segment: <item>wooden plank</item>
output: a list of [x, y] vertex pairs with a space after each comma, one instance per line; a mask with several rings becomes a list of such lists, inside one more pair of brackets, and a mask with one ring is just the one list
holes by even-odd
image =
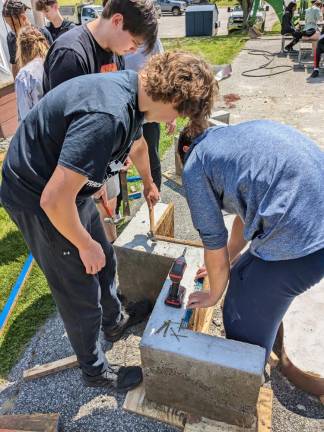
[[[215, 307], [215, 306], [212, 307], [195, 309], [193, 315], [192, 326], [192, 330], [197, 332], [204, 333], [208, 334], [210, 325], [212, 321], [213, 314]], [[209, 282], [208, 277], [205, 277], [203, 287], [203, 291], [209, 291]]]
[[170, 237], [159, 235], [155, 235], [155, 239], [158, 240], [167, 242], [171, 243], [180, 244], [186, 246], [201, 247], [202, 249], [203, 245], [201, 241], [194, 241], [178, 239]]
[[182, 180], [181, 176], [178, 175], [171, 169], [168, 170], [161, 174], [169, 180], [175, 182], [178, 186], [182, 187]]
[[10, 430], [18, 430], [38, 432], [58, 432], [59, 414], [54, 413], [52, 414], [42, 414], [20, 415], [4, 415], [0, 416], [0, 428], [4, 429], [6, 428]]
[[258, 420], [256, 428], [252, 429], [224, 423], [204, 418], [194, 418], [182, 411], [172, 409], [166, 406], [149, 401], [145, 397], [145, 391], [144, 384], [141, 385], [135, 389], [128, 392], [123, 407], [125, 410], [157, 420], [161, 421], [182, 429], [184, 428], [183, 432], [267, 432], [271, 432], [272, 405], [273, 393], [271, 389], [261, 387], [257, 407]]
[[202, 418], [200, 421], [193, 422], [189, 421], [185, 424], [184, 432], [247, 432], [252, 431], [250, 432], [255, 432], [254, 429], [240, 427], [238, 426], [216, 421], [209, 419]]
[[173, 203], [169, 203], [166, 209], [156, 224], [154, 228], [154, 234], [156, 235], [160, 235], [173, 238], [174, 236], [174, 205]]
[[123, 216], [130, 216], [130, 209], [128, 193], [127, 178], [127, 172], [121, 171], [120, 174], [120, 179], [122, 196], [123, 204]]
[[127, 392], [126, 398], [123, 405], [123, 409], [131, 412], [151, 418], [155, 420], [161, 421], [182, 429], [186, 423], [187, 415], [185, 412], [167, 407], [167, 406], [158, 404], [152, 401], [148, 401], [145, 397], [145, 391], [144, 384], [142, 384], [135, 389]]
[[261, 387], [257, 404], [257, 432], [271, 432], [272, 428], [272, 411], [273, 395], [273, 391], [269, 388]]
[[0, 428], [0, 432], [36, 432], [38, 431], [33, 431], [29, 430], [27, 431], [24, 429], [25, 430], [19, 429], [20, 430], [16, 429], [6, 429]]
[[72, 356], [68, 357], [52, 362], [34, 367], [23, 372], [23, 380], [29, 380], [49, 375], [66, 369], [75, 367], [80, 366], [76, 356], [72, 355]]
[[269, 364], [272, 368], [276, 368], [278, 365], [280, 361], [280, 360], [276, 353], [272, 351], [269, 357], [268, 364], [269, 362]]

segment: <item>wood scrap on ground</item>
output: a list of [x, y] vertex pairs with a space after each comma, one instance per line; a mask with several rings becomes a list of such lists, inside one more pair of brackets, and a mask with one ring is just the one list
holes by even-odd
[[46, 376], [66, 369], [75, 367], [80, 366], [76, 356], [72, 355], [72, 356], [68, 357], [52, 362], [41, 365], [36, 366], [30, 369], [24, 371], [23, 376], [24, 380], [29, 380]]
[[176, 174], [174, 170], [170, 169], [162, 173], [163, 176], [167, 179], [174, 182], [175, 183], [179, 186], [182, 187], [182, 180], [181, 176]]
[[0, 415], [0, 430], [11, 430], [12, 432], [16, 431], [17, 432], [21, 430], [26, 432], [30, 431], [35, 432], [57, 432], [59, 423], [59, 414], [53, 413], [49, 414], [42, 414], [20, 415]]

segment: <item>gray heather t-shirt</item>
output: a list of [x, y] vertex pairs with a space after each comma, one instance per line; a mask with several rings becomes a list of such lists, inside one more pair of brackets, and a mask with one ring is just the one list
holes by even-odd
[[310, 139], [293, 128], [271, 121], [262, 120], [247, 122], [231, 126], [210, 128], [193, 143], [187, 156], [183, 174], [183, 182], [194, 225], [199, 232], [204, 245], [208, 249], [216, 249], [224, 247], [227, 242], [227, 231], [224, 224], [222, 210], [240, 216], [245, 223], [244, 238], [251, 242], [250, 251], [256, 256], [268, 261], [295, 259], [324, 248], [324, 153]]

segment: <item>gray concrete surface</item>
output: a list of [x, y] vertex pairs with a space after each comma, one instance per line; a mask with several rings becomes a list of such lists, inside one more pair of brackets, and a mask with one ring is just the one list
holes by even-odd
[[[185, 15], [175, 17], [170, 15], [163, 15], [159, 20], [159, 38], [176, 38], [185, 37]], [[228, 16], [227, 8], [219, 8], [219, 15], [220, 27], [218, 30], [217, 36], [223, 36], [228, 34], [227, 26]], [[270, 6], [270, 10], [266, 14], [266, 21], [265, 30], [270, 31], [277, 20], [277, 18], [272, 8]]]
[[[281, 46], [281, 38], [277, 37], [265, 37], [261, 39], [251, 40], [246, 44], [245, 50], [241, 52], [232, 65], [233, 73], [230, 79], [225, 80], [220, 83], [221, 100], [216, 104], [220, 107], [229, 110], [231, 114], [231, 124], [246, 120], [267, 118], [285, 123], [294, 126], [311, 137], [324, 149], [324, 135], [322, 126], [324, 115], [324, 106], [321, 102], [321, 98], [324, 88], [324, 76], [323, 71], [317, 79], [307, 80], [310, 70], [305, 69], [295, 70], [296, 57], [283, 57], [275, 56], [273, 62], [269, 67], [281, 65], [289, 66], [293, 68], [287, 72], [274, 76], [257, 78], [245, 77], [241, 75], [243, 71], [258, 67], [267, 62], [263, 56], [251, 56], [248, 50], [265, 50], [271, 53], [279, 53]], [[232, 103], [224, 101], [224, 96], [232, 94], [238, 95], [238, 100]], [[262, 75], [279, 71], [279, 69], [265, 71], [264, 69], [254, 73]]]
[[[183, 245], [163, 242], [158, 240], [152, 241], [147, 234], [150, 228], [148, 206], [144, 203], [113, 245], [118, 258], [119, 280], [122, 294], [130, 301], [139, 301], [145, 299], [149, 299], [154, 304], [166, 279], [171, 266], [174, 259], [181, 255], [183, 251]], [[156, 226], [163, 213], [167, 208], [167, 204], [159, 203], [154, 207], [154, 218]]]
[[[189, 296], [195, 289], [194, 279], [197, 268], [203, 257], [203, 250], [199, 248], [188, 248], [186, 254], [187, 267], [180, 285], [185, 289], [184, 303], [181, 308], [171, 308], [164, 303], [171, 285], [171, 279], [166, 279], [143, 335], [140, 346], [145, 388], [146, 394], [149, 399], [158, 403], [182, 410], [198, 416], [203, 416], [228, 423], [251, 426], [255, 423], [256, 405], [262, 380], [265, 357], [265, 349], [252, 345], [196, 332], [186, 329], [179, 330], [179, 325], [172, 323], [180, 323], [185, 313], [185, 305]], [[170, 330], [165, 333], [155, 333], [166, 320], [171, 320], [171, 326], [174, 332], [180, 335], [178, 340]]]

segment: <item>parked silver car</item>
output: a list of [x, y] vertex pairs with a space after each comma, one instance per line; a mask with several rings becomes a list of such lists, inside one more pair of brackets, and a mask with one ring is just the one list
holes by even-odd
[[[228, 20], [227, 28], [229, 33], [233, 31], [242, 29], [243, 25], [243, 11], [240, 5], [237, 4], [233, 7], [228, 7], [228, 11], [230, 14]], [[265, 25], [266, 13], [269, 9], [263, 5], [262, 1], [255, 17], [255, 25], [259, 30], [263, 32]], [[252, 11], [250, 15], [252, 17]]]
[[157, 1], [161, 7], [162, 13], [172, 13], [172, 15], [177, 16], [178, 16], [185, 12], [186, 8], [186, 3], [185, 1], [177, 0], [157, 0]]

